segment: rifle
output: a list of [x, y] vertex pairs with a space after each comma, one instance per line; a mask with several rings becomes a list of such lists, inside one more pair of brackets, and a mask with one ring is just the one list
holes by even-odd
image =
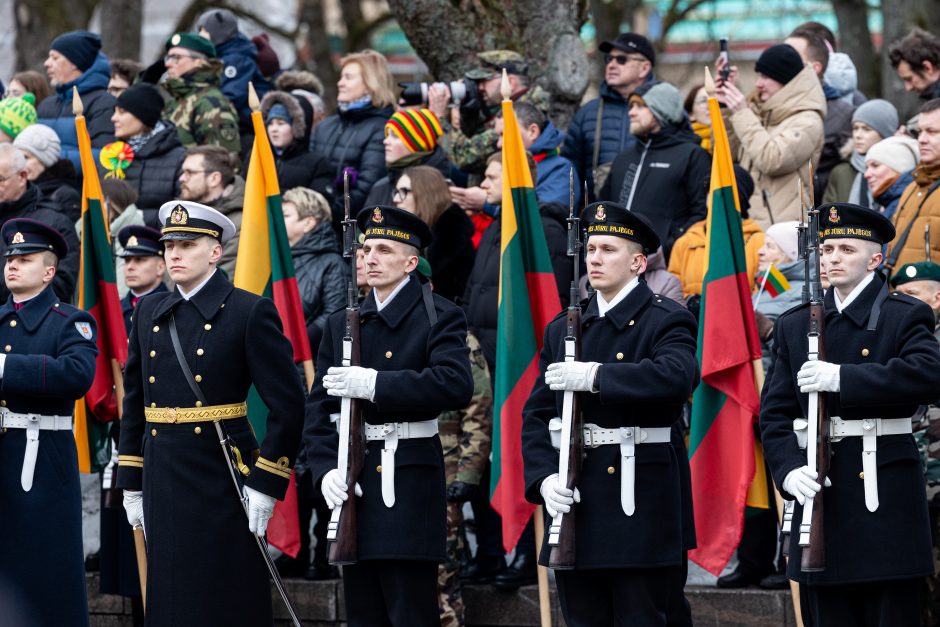
[[[581, 312], [579, 294], [579, 274], [581, 241], [580, 236], [580, 220], [574, 211], [573, 168], [569, 173], [569, 201], [570, 213], [567, 223], [568, 228], [567, 253], [573, 260], [573, 277], [570, 289], [570, 302], [567, 311], [566, 334], [564, 339], [565, 361], [578, 361], [581, 355]], [[558, 476], [564, 479], [567, 489], [575, 490], [580, 479], [583, 451], [583, 422], [576, 393], [565, 390], [563, 398], [561, 440]], [[569, 570], [575, 568], [575, 505], [567, 514], [558, 513], [553, 519], [549, 528], [548, 544], [551, 548], [549, 566], [554, 569]], [[585, 203], [588, 196], [585, 188]]]
[[[339, 424], [338, 467], [348, 486], [346, 501], [333, 509], [328, 526], [327, 539], [330, 543], [329, 562], [335, 565], [356, 564], [358, 557], [357, 524], [357, 510], [355, 486], [364, 462], [365, 446], [365, 435], [359, 399], [342, 398]], [[343, 255], [350, 261], [350, 277], [347, 284], [347, 301], [342, 361], [344, 367], [361, 365], [360, 350], [360, 321], [356, 265], [358, 244], [356, 233], [356, 220], [350, 215], [349, 173], [344, 171], [344, 219], [342, 223], [344, 247]]]
[[[819, 261], [819, 207], [813, 207], [808, 213], [806, 269], [806, 281], [809, 285], [809, 300], [808, 361], [825, 360], [824, 332], [825, 320]], [[816, 480], [824, 487], [829, 468], [830, 454], [829, 421], [824, 394], [813, 392], [808, 395], [807, 426], [807, 462], [810, 469], [817, 474]], [[825, 570], [824, 522], [824, 491], [820, 490], [814, 497], [805, 500], [800, 527], [799, 544], [802, 548], [801, 569], [805, 573]], [[810, 163], [810, 180], [809, 197], [811, 203], [813, 196], [812, 183], [813, 171]]]

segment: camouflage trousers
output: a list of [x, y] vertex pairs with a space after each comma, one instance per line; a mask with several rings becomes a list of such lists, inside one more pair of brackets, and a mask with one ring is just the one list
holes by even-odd
[[[438, 573], [438, 591], [441, 623], [442, 627], [462, 627], [464, 623], [464, 607], [458, 575], [461, 555], [463, 551], [463, 538], [460, 530], [463, 523], [463, 503], [448, 502], [447, 511], [446, 561], [439, 566]], [[452, 479], [456, 474], [457, 456], [445, 456], [445, 476]]]

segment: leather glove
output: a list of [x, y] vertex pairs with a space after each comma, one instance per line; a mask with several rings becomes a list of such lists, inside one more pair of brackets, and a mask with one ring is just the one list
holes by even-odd
[[594, 385], [597, 369], [601, 365], [597, 362], [583, 362], [574, 361], [570, 362], [557, 362], [549, 365], [545, 374], [545, 380], [550, 389], [556, 391], [576, 391], [595, 392]]
[[452, 502], [463, 503], [469, 501], [473, 497], [477, 490], [477, 486], [461, 481], [454, 481], [447, 489], [447, 500]]
[[323, 385], [329, 395], [350, 398], [357, 398], [371, 401], [374, 399], [377, 373], [375, 369], [352, 366], [347, 367], [330, 367], [323, 379]]
[[144, 528], [144, 518], [142, 498], [142, 491], [123, 490], [123, 504], [129, 524], [134, 528], [139, 527]]
[[766, 315], [759, 311], [755, 311], [755, 319], [759, 337], [763, 342], [768, 342], [772, 336], [774, 328], [774, 321], [770, 320]]
[[[783, 489], [790, 494], [794, 496], [800, 505], [804, 505], [807, 498], [812, 498], [822, 489], [816, 478], [816, 474], [811, 471], [808, 466], [804, 465], [789, 472], [784, 479], [783, 484]], [[826, 487], [831, 487], [831, 482], [828, 477], [825, 480]]]
[[569, 513], [572, 503], [581, 502], [580, 494], [578, 489], [571, 490], [566, 488], [561, 482], [557, 473], [555, 473], [545, 478], [540, 486], [540, 492], [543, 498], [545, 504], [546, 510], [551, 517], [555, 517], [560, 513]]
[[840, 392], [840, 365], [822, 361], [806, 361], [801, 367], [797, 375], [797, 383], [800, 387], [800, 393], [823, 392]]
[[[347, 500], [348, 496], [347, 492], [348, 488], [346, 483], [338, 468], [329, 471], [325, 474], [321, 482], [321, 492], [329, 509], [333, 509]], [[355, 485], [355, 495], [361, 497], [363, 492], [357, 481]]]
[[259, 536], [264, 536], [276, 502], [275, 498], [244, 485], [243, 491], [244, 495], [247, 500], [247, 510], [249, 529], [251, 532]]

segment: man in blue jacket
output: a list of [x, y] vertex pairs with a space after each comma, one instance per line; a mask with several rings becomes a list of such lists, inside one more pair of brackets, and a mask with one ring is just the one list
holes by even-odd
[[600, 96], [584, 104], [576, 113], [568, 129], [562, 154], [574, 163], [582, 180], [587, 179], [590, 199], [594, 201], [596, 192], [603, 184], [610, 169], [610, 164], [617, 155], [633, 145], [636, 140], [629, 130], [628, 109], [628, 98], [635, 90], [654, 81], [655, 50], [649, 40], [637, 33], [622, 33], [615, 40], [602, 42], [598, 50], [605, 55], [605, 77], [600, 86]]

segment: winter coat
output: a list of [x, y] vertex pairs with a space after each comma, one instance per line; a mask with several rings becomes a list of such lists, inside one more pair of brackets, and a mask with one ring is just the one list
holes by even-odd
[[330, 314], [344, 307], [346, 303], [347, 272], [346, 263], [339, 253], [340, 248], [331, 224], [323, 222], [318, 225], [291, 248], [297, 283], [308, 329], [316, 325], [321, 333]]
[[[71, 303], [75, 290], [80, 258], [80, 246], [73, 223], [62, 213], [58, 204], [48, 198], [43, 197], [38, 187], [30, 182], [20, 199], [8, 202], [0, 202], [0, 227], [12, 218], [27, 218], [39, 221], [55, 229], [64, 237], [68, 247], [68, 252], [64, 258], [60, 259], [57, 271], [53, 279], [52, 285], [56, 294], [63, 302]], [[5, 302], [10, 293], [4, 284], [0, 282], [0, 302]], [[6, 245], [0, 242], [0, 255], [6, 250]]]
[[398, 162], [387, 165], [387, 174], [378, 180], [372, 187], [367, 196], [363, 206], [368, 207], [376, 205], [392, 205], [394, 190], [402, 173], [406, 168], [424, 165], [438, 169], [445, 178], [449, 178], [452, 165], [447, 156], [446, 152], [438, 145], [433, 151], [421, 159], [406, 166], [396, 165]]
[[[111, 222], [109, 228], [112, 235], [112, 242], [115, 259], [116, 281], [119, 295], [122, 299], [130, 289], [126, 286], [123, 269], [125, 260], [122, 254], [124, 250], [117, 238], [117, 234], [125, 227], [133, 225], [140, 225], [144, 224], [144, 214], [135, 204], [131, 204], [119, 215]], [[81, 233], [80, 225], [77, 225], [79, 234]]]
[[76, 172], [73, 163], [66, 159], [61, 159], [45, 170], [32, 183], [39, 189], [44, 198], [50, 199], [60, 207], [60, 211], [71, 221], [76, 221], [80, 218], [81, 210], [81, 181]]
[[200, 145], [212, 144], [221, 146], [230, 152], [238, 154], [241, 148], [237, 114], [233, 106], [219, 88], [222, 66], [221, 60], [208, 60], [207, 65], [198, 67], [182, 76], [165, 80], [161, 85], [172, 97], [166, 103], [161, 117], [175, 124], [182, 145], [188, 148]]
[[[565, 139], [564, 134], [555, 127], [552, 123], [548, 122], [544, 130], [528, 149], [537, 164], [537, 175], [535, 191], [536, 196], [540, 203], [558, 203], [568, 205], [570, 198], [570, 190], [571, 186], [570, 173], [574, 166], [571, 161], [554, 151], [560, 148]], [[574, 202], [576, 207], [581, 207], [581, 187], [580, 178], [575, 171], [573, 180]]]
[[[675, 241], [687, 228], [707, 215], [705, 184], [711, 168], [711, 160], [707, 152], [699, 146], [699, 138], [684, 125], [668, 125], [647, 139], [638, 141], [614, 159], [610, 174], [598, 194], [598, 200], [617, 202], [647, 218], [661, 239], [667, 258]], [[636, 175], [628, 176], [635, 169]]]
[[[936, 187], [940, 187], [940, 183], [928, 184], [919, 184], [916, 180], [907, 186], [900, 199], [892, 219], [896, 229], [896, 238], [887, 246], [886, 260], [890, 260], [893, 255], [897, 255], [896, 262], [891, 269], [899, 268], [906, 264], [926, 260], [925, 245], [925, 230], [929, 226], [931, 258], [935, 260], [940, 259], [940, 193]], [[910, 225], [908, 236], [902, 247], [898, 249], [902, 237]], [[935, 187], [931, 192], [931, 187]]]
[[[823, 198], [823, 204], [837, 202], [851, 202], [865, 206], [872, 207], [872, 201], [870, 189], [863, 177], [864, 167], [859, 171], [852, 161], [855, 157], [853, 152], [853, 156], [839, 164], [831, 171]], [[865, 194], [866, 198], [860, 198], [857, 191], [861, 183], [861, 192]], [[864, 156], [859, 156], [860, 160], [864, 160]]]
[[334, 227], [338, 228], [343, 218], [343, 170], [348, 167], [355, 171], [350, 176], [350, 205], [353, 216], [363, 207], [367, 195], [373, 184], [386, 174], [384, 150], [384, 125], [395, 110], [391, 107], [378, 109], [371, 105], [361, 109], [356, 109], [338, 113], [330, 116], [317, 125], [313, 133], [311, 151], [327, 158], [332, 177], [326, 180], [327, 190], [333, 198], [332, 206]]
[[834, 88], [824, 84], [824, 92], [826, 96], [826, 112], [824, 120], [824, 142], [818, 165], [815, 170], [816, 178], [814, 185], [817, 205], [821, 199], [823, 193], [826, 189], [831, 171], [836, 166], [842, 161], [841, 150], [847, 141], [851, 140], [852, 117], [856, 108], [853, 104], [842, 99]]
[[[599, 97], [588, 102], [579, 108], [568, 127], [562, 154], [574, 164], [581, 180], [587, 180], [590, 199], [596, 199], [596, 190], [593, 167], [598, 110], [601, 109], [600, 142], [598, 157], [598, 165], [609, 164], [621, 153], [630, 148], [636, 140], [629, 130], [628, 104], [625, 98], [602, 81]], [[641, 87], [647, 87], [656, 81], [652, 72]]]
[[433, 241], [424, 252], [431, 267], [434, 292], [454, 302], [463, 294], [474, 264], [475, 251], [472, 242], [474, 230], [473, 224], [465, 212], [456, 205], [451, 205], [441, 215], [432, 228]]
[[[706, 262], [706, 221], [704, 220], [693, 225], [675, 242], [669, 262], [669, 271], [678, 277], [681, 283], [684, 297], [701, 294]], [[750, 289], [754, 289], [754, 277], [758, 263], [758, 251], [763, 246], [765, 234], [753, 219], [747, 218], [742, 221], [742, 227]]]
[[755, 190], [750, 200], [750, 216], [764, 229], [774, 222], [800, 219], [798, 178], [802, 179], [808, 190], [807, 162], [818, 163], [824, 140], [824, 118], [827, 108], [821, 84], [810, 66], [806, 66], [799, 74], [765, 102], [760, 102], [755, 93], [751, 96], [747, 107], [735, 113], [726, 113], [728, 134], [733, 154], [738, 162], [748, 170], [755, 184]]
[[[135, 154], [133, 160], [124, 172], [126, 182], [132, 186], [138, 193], [137, 207], [144, 211], [156, 211], [164, 203], [179, 197], [180, 191], [179, 177], [186, 151], [181, 144], [177, 131], [170, 123], [165, 128], [155, 133]], [[102, 177], [108, 172], [99, 163], [99, 170]]]
[[222, 252], [218, 265], [228, 276], [230, 280], [234, 280], [236, 262], [242, 218], [245, 182], [242, 177], [236, 176], [232, 183], [227, 186], [220, 198], [209, 204], [214, 208], [228, 217], [234, 224], [236, 228], [236, 233], [234, 237], [223, 245]]
[[[263, 118], [267, 121], [269, 110], [278, 103], [286, 108], [291, 119], [291, 129], [294, 139], [290, 144], [282, 149], [274, 149], [274, 158], [280, 188], [282, 192], [297, 187], [303, 187], [313, 189], [326, 196], [329, 202], [333, 199], [327, 195], [326, 182], [332, 175], [327, 158], [323, 155], [309, 151], [310, 134], [313, 112], [309, 105], [302, 106], [299, 98], [286, 92], [274, 90], [268, 92], [261, 102], [261, 111]], [[248, 164], [247, 159], [243, 171], [247, 172]]]
[[877, 207], [885, 217], [891, 219], [896, 211], [900, 200], [906, 188], [914, 181], [911, 172], [901, 174], [897, 180], [876, 198], [873, 208]]
[[104, 53], [99, 53], [92, 66], [74, 81], [56, 87], [54, 93], [43, 100], [37, 107], [37, 122], [50, 127], [55, 131], [61, 142], [61, 158], [70, 160], [80, 175], [81, 167], [73, 108], [73, 87], [77, 87], [84, 109], [84, 116], [96, 162], [101, 148], [114, 140], [114, 129], [111, 119], [114, 112], [115, 100], [106, 90], [110, 77], [110, 63]]
[[662, 246], [656, 252], [648, 256], [647, 261], [647, 267], [643, 277], [651, 291], [662, 296], [665, 296], [681, 304], [685, 303], [681, 286], [679, 279], [667, 270]]
[[252, 83], [259, 98], [263, 98], [265, 94], [273, 88], [270, 82], [262, 75], [257, 66], [257, 48], [254, 43], [241, 32], [237, 32], [232, 38], [216, 47], [217, 55], [224, 65], [222, 73], [221, 90], [224, 95], [234, 107], [241, 122], [250, 124], [250, 117], [251, 111], [248, 105], [248, 83]]
[[[765, 289], [758, 299], [758, 292], [752, 296], [752, 301], [755, 305], [755, 310], [761, 313], [773, 322], [786, 311], [802, 303], [802, 293], [805, 280], [805, 268], [804, 261], [798, 259], [793, 261], [778, 265], [777, 268], [787, 280], [791, 288], [773, 298]], [[764, 372], [768, 371], [773, 361], [773, 336], [766, 340], [761, 340], [762, 358]], [[752, 281], [764, 275], [757, 271], [755, 275], [751, 275]]]
[[[462, 306], [465, 310], [470, 330], [480, 342], [490, 372], [494, 372], [496, 355], [500, 252], [501, 220], [499, 214], [484, 232], [464, 294]], [[566, 222], [569, 212], [566, 205], [549, 204], [540, 206], [540, 216], [562, 306], [567, 308], [573, 271], [572, 263], [567, 254], [567, 229]]]

